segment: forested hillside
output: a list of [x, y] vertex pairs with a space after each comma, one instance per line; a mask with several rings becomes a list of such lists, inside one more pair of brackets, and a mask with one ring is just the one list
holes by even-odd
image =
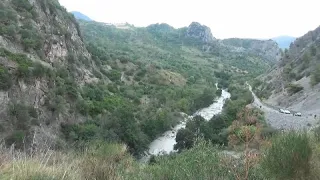
[[[92, 55], [92, 58], [99, 68], [101, 74], [105, 76], [110, 80], [107, 85], [109, 90], [116, 95], [129, 99], [133, 104], [135, 108], [132, 112], [140, 123], [142, 131], [146, 136], [146, 142], [148, 142], [175, 124], [177, 119], [174, 115], [180, 112], [184, 112], [188, 114], [192, 114], [202, 107], [208, 106], [219, 93], [215, 93], [215, 82], [225, 88], [235, 82], [240, 85], [244, 85], [245, 80], [257, 75], [269, 66], [262, 58], [257, 55], [248, 56], [229, 51], [226, 47], [221, 46], [212, 36], [210, 29], [197, 23], [192, 23], [188, 28], [176, 29], [166, 24], [157, 24], [151, 25], [146, 28], [138, 28], [128, 25], [119, 27], [102, 23], [80, 21], [80, 28], [89, 51]], [[224, 48], [227, 53], [223, 54], [215, 53], [219, 48]], [[87, 102], [95, 102], [99, 99], [92, 99], [86, 98]], [[93, 111], [92, 116], [97, 113]]]

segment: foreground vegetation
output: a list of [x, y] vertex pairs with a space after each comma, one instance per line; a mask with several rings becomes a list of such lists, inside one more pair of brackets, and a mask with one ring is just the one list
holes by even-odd
[[[57, 0], [37, 0], [32, 4], [24, 0], [0, 1], [0, 36], [13, 47], [0, 47], [0, 91], [13, 92], [10, 96], [13, 100], [9, 105], [6, 119], [1, 120], [0, 129], [4, 134], [4, 142], [0, 149], [0, 179], [39, 180], [76, 179], [223, 179], [315, 179], [319, 176], [320, 162], [319, 137], [320, 131], [316, 128], [315, 133], [291, 132], [280, 133], [266, 126], [264, 122], [263, 113], [259, 110], [245, 108], [253, 100], [250, 91], [246, 90], [245, 82], [265, 71], [271, 65], [255, 55], [231, 52], [226, 48], [203, 42], [199, 39], [185, 36], [187, 28], [175, 29], [165, 24], [157, 24], [144, 28], [130, 27], [123, 29], [95, 22], [76, 22], [74, 17], [66, 12], [59, 4]], [[223, 112], [208, 122], [199, 117], [187, 123], [187, 128], [178, 132], [176, 148], [180, 153], [153, 158], [150, 164], [140, 164], [136, 159], [146, 151], [149, 142], [179, 122], [179, 112], [190, 114], [203, 107], [210, 105], [222, 92], [215, 87], [217, 82], [219, 87], [228, 89], [232, 96], [226, 103]], [[319, 67], [315, 67], [315, 71], [306, 71], [305, 66], [312, 64], [320, 52], [315, 48], [310, 49], [311, 59], [306, 54], [299, 66], [304, 73], [312, 77], [312, 86], [319, 82], [318, 74]], [[20, 89], [37, 86], [37, 82], [44, 86], [43, 104], [35, 106]], [[33, 130], [40, 127], [53, 129], [57, 138], [48, 145], [32, 142], [37, 135]], [[54, 44], [59, 45], [68, 53], [56, 63], [49, 64], [45, 48]], [[296, 69], [292, 70], [293, 64], [286, 67], [284, 72], [291, 78], [299, 79]], [[299, 86], [289, 83], [286, 87], [290, 93], [297, 93], [303, 89]], [[90, 76], [87, 83], [78, 77], [88, 70]], [[267, 83], [259, 95], [265, 95], [269, 88]], [[89, 52], [85, 55], [80, 49], [84, 50], [83, 41]], [[40, 22], [45, 23], [42, 18], [49, 20], [40, 28]], [[75, 25], [75, 32], [68, 32]], [[60, 40], [52, 39], [52, 44], [49, 37], [54, 37]], [[78, 44], [73, 39], [79, 39]], [[14, 50], [15, 46], [22, 48]], [[43, 119], [38, 117], [45, 114]]]
[[277, 133], [270, 138], [264, 139], [259, 153], [251, 153], [254, 151], [247, 151], [238, 157], [234, 157], [226, 154], [219, 146], [214, 146], [210, 143], [205, 142], [203, 139], [199, 139], [191, 149], [167, 156], [157, 157], [153, 163], [148, 165], [144, 165], [137, 162], [127, 151], [127, 145], [98, 142], [92, 143], [82, 150], [77, 152], [73, 151], [64, 152], [47, 150], [45, 151], [33, 151], [28, 154], [10, 149], [1, 148], [0, 162], [0, 175], [1, 179], [17, 179], [21, 180], [38, 179], [95, 179], [99, 180], [110, 179], [197, 179], [237, 179], [241, 180], [248, 179], [262, 180], [267, 179], [315, 179], [319, 178], [320, 158], [319, 142], [314, 134], [310, 134], [294, 132]]

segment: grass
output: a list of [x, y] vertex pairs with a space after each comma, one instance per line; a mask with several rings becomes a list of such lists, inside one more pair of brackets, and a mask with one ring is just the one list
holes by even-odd
[[[264, 162], [269, 160], [275, 166], [274, 160], [287, 163], [295, 162], [295, 167], [306, 163], [296, 162], [298, 156], [302, 154], [300, 150], [304, 141], [308, 141], [312, 152], [311, 158], [307, 158], [309, 170], [309, 175], [300, 177], [292, 177], [298, 179], [317, 179], [320, 175], [320, 146], [313, 134], [302, 134], [290, 132], [285, 134], [278, 134], [274, 137], [269, 139], [264, 148], [258, 152], [258, 157], [254, 159], [254, 165], [250, 166], [249, 174], [244, 176], [246, 171], [244, 170], [247, 156], [251, 158], [250, 152], [242, 155], [238, 158], [227, 156], [220, 148], [202, 140], [198, 140], [194, 147], [178, 154], [174, 154], [155, 158], [152, 164], [141, 164], [132, 157], [127, 151], [127, 147], [122, 144], [96, 142], [90, 144], [85, 148], [75, 151], [71, 150], [65, 151], [37, 150], [27, 153], [18, 151], [13, 148], [0, 147], [0, 179], [9, 180], [84, 180], [90, 179], [103, 180], [107, 179], [114, 180], [126, 180], [173, 179], [177, 180], [208, 179], [221, 180], [230, 179], [245, 180], [253, 179], [257, 180], [284, 179], [288, 179], [272, 175], [271, 176], [269, 167], [262, 166]], [[274, 158], [270, 158], [270, 151], [278, 150], [282, 151]], [[293, 150], [284, 151], [281, 150], [289, 147]], [[290, 146], [298, 143], [300, 146], [292, 147]], [[280, 171], [285, 167], [280, 167]], [[291, 157], [290, 154], [296, 154]], [[290, 166], [284, 166], [289, 168]]]
[[266, 151], [265, 156], [262, 162], [262, 166], [268, 173], [271, 177], [275, 177], [279, 179], [301, 179], [310, 175], [310, 160], [312, 156], [312, 152], [311, 145], [309, 141], [309, 138], [306, 133], [299, 133], [291, 131], [292, 132], [285, 133], [273, 139], [271, 147]]
[[130, 167], [134, 167], [134, 161], [132, 156], [128, 153], [125, 145], [108, 143], [95, 142], [88, 145], [88, 148], [76, 152], [71, 150], [62, 152], [49, 150], [37, 150], [27, 153], [16, 150], [12, 147], [10, 148], [0, 147], [0, 179], [7, 180], [83, 180], [91, 179], [102, 180], [108, 179], [112, 180], [123, 179], [123, 175], [129, 171]]
[[80, 178], [79, 173], [79, 169], [75, 168], [79, 164], [77, 159], [75, 159], [73, 154], [59, 152], [48, 150], [41, 151], [39, 150], [29, 154], [15, 150], [12, 148], [9, 149], [2, 147], [0, 151], [1, 151], [0, 160], [0, 179], [27, 180], [45, 180], [66, 179], [75, 180]]

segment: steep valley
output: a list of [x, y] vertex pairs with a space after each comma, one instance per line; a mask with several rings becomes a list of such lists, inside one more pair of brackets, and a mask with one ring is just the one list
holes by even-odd
[[[275, 41], [237, 38], [217, 39], [208, 26], [195, 22], [185, 27], [175, 28], [165, 23], [139, 27], [126, 23], [120, 24], [96, 22], [80, 12], [69, 13], [57, 0], [1, 0], [0, 5], [0, 179], [17, 179], [21, 180], [46, 179], [78, 180], [131, 179], [143, 180], [156, 179], [255, 179], [259, 180], [274, 179], [317, 179], [320, 175], [319, 157], [320, 131], [317, 123], [320, 113], [320, 27], [299, 38], [286, 50], [281, 50]], [[278, 107], [302, 113], [302, 117], [278, 113]], [[137, 160], [149, 153], [147, 162], [142, 163]], [[161, 150], [168, 151], [161, 156], [157, 156]]]
[[[11, 0], [0, 2], [2, 13], [0, 36], [1, 74], [1, 134], [8, 145], [15, 143], [17, 147], [27, 144], [35, 146], [63, 147], [70, 143], [89, 140], [98, 136], [109, 141], [120, 141], [129, 144], [131, 152], [138, 154], [144, 151], [150, 141], [177, 123], [176, 117], [181, 111], [190, 114], [212, 103], [216, 93], [215, 82], [225, 88], [236, 82], [244, 84], [245, 80], [262, 73], [276, 61], [280, 50], [270, 41], [240, 40], [220, 41], [213, 37], [210, 28], [195, 22], [184, 28], [176, 29], [166, 24], [154, 24], [142, 29], [129, 25], [125, 28], [92, 21], [84, 21], [76, 22], [75, 18], [70, 14], [54, 0], [40, 1]], [[132, 130], [131, 134], [123, 134], [127, 128]], [[134, 145], [130, 139], [133, 134], [136, 139]], [[120, 128], [118, 123], [127, 123], [127, 125]], [[252, 42], [253, 45], [244, 45]], [[132, 122], [130, 126], [127, 121]]]

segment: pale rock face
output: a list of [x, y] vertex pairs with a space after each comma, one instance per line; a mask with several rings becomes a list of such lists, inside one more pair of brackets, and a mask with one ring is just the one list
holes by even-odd
[[67, 51], [65, 43], [62, 43], [62, 42], [58, 44], [51, 44], [51, 47], [47, 47], [49, 48], [49, 54], [48, 52], [47, 57], [49, 61], [51, 64], [60, 59], [65, 59], [67, 57], [68, 53], [68, 51]]

